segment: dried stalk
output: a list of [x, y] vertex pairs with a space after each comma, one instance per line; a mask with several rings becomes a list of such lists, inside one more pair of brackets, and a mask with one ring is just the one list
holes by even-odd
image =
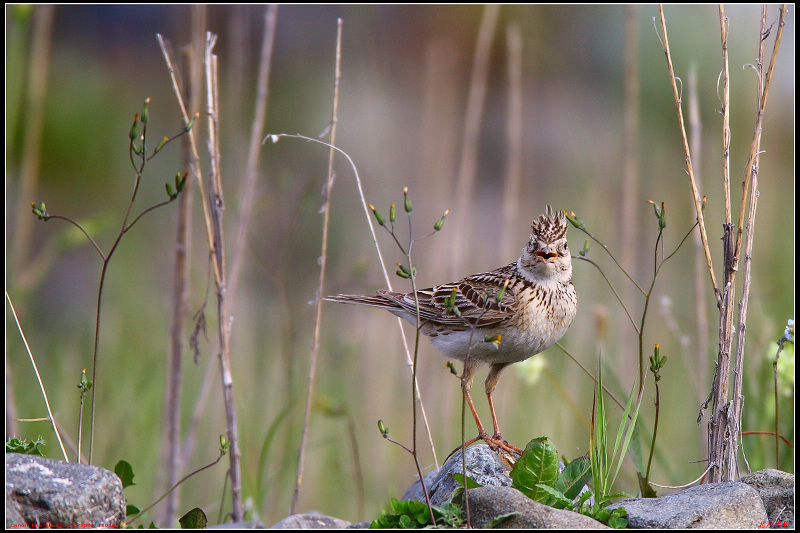
[[[722, 80], [723, 88], [722, 104], [723, 124], [723, 179], [725, 186], [725, 219], [723, 239], [723, 287], [721, 291], [716, 284], [703, 222], [701, 204], [697, 192], [683, 120], [680, 101], [669, 51], [663, 7], [659, 5], [663, 41], [683, 140], [689, 175], [709, 271], [720, 311], [719, 328], [719, 350], [711, 394], [702, 409], [713, 399], [712, 415], [709, 424], [709, 482], [733, 481], [738, 477], [737, 458], [737, 438], [740, 425], [742, 376], [746, 311], [750, 284], [749, 261], [752, 244], [755, 213], [758, 193], [756, 188], [757, 180], [758, 158], [766, 98], [783, 31], [786, 9], [785, 4], [781, 9], [781, 19], [769, 68], [765, 78], [763, 74], [763, 42], [768, 34], [766, 26], [766, 11], [762, 15], [762, 27], [759, 39], [759, 56], [756, 69], [759, 77], [758, 100], [754, 135], [746, 168], [737, 230], [735, 235], [730, 203], [729, 162], [729, 84], [727, 46], [727, 23], [723, 5], [719, 7], [723, 64]], [[747, 216], [747, 233], [743, 287], [737, 319], [737, 346], [733, 398], [729, 404], [728, 395], [731, 350], [733, 338], [733, 316], [735, 281], [738, 265], [748, 195], [750, 199], [750, 207]]]
[[317, 358], [318, 353], [322, 311], [322, 301], [320, 297], [324, 294], [324, 285], [326, 273], [331, 191], [335, 178], [334, 167], [335, 147], [338, 122], [338, 110], [341, 73], [342, 21], [340, 17], [337, 21], [337, 32], [335, 64], [334, 90], [330, 131], [330, 143], [327, 176], [324, 199], [320, 268], [316, 302], [314, 331], [311, 348], [302, 435], [299, 449], [296, 481], [290, 514], [296, 514], [299, 495], [303, 478], [305, 457], [312, 404], [313, 388], [316, 374]]
[[253, 202], [256, 196], [256, 186], [259, 177], [258, 168], [258, 158], [261, 152], [264, 126], [267, 112], [267, 101], [269, 90], [270, 69], [275, 39], [278, 8], [277, 4], [270, 4], [265, 14], [265, 27], [260, 59], [257, 86], [257, 92], [247, 158], [244, 186], [240, 195], [239, 222], [237, 230], [230, 277], [229, 290], [232, 298], [236, 297], [246, 245], [246, 236], [249, 227]]
[[210, 161], [209, 194], [204, 203], [209, 203], [213, 230], [213, 239], [210, 243], [214, 269], [217, 298], [219, 356], [227, 427], [227, 437], [230, 444], [230, 468], [229, 473], [231, 484], [232, 518], [235, 523], [243, 520], [243, 507], [241, 495], [241, 475], [240, 464], [241, 454], [239, 448], [230, 354], [230, 325], [226, 298], [225, 243], [223, 222], [224, 200], [220, 162], [221, 153], [219, 141], [218, 78], [217, 56], [212, 53], [217, 36], [208, 31], [206, 41], [205, 57], [206, 77], [206, 92], [208, 117]]
[[456, 232], [452, 246], [451, 267], [455, 271], [455, 266], [463, 260], [465, 237], [469, 230], [468, 217], [470, 210], [468, 203], [473, 191], [477, 168], [477, 160], [480, 132], [488, 81], [488, 69], [491, 46], [500, 7], [499, 5], [487, 5], [484, 10], [474, 54], [467, 107], [465, 114], [464, 134], [460, 158], [458, 178], [455, 185], [456, 197], [454, 216], [459, 217], [452, 223], [463, 230]]
[[[184, 194], [179, 197], [175, 249], [175, 264], [173, 278], [173, 313], [170, 334], [171, 339], [166, 394], [164, 465], [167, 488], [176, 485], [185, 462], [181, 449], [181, 431], [182, 362], [184, 350], [184, 329], [188, 312], [189, 259], [190, 255], [193, 206], [193, 180], [187, 180]], [[199, 108], [201, 94], [203, 29], [206, 24], [206, 6], [192, 6], [191, 43], [184, 54], [184, 67], [188, 81], [186, 88], [192, 109]], [[178, 486], [166, 498], [166, 503], [160, 515], [160, 523], [168, 526], [175, 523], [180, 499], [180, 490]], [[189, 137], [184, 137], [182, 144], [184, 171], [188, 173], [192, 163], [191, 143]]]

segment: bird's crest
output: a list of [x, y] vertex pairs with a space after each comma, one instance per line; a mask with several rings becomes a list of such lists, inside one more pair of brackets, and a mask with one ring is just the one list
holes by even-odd
[[547, 205], [545, 215], [540, 215], [539, 219], [534, 221], [531, 226], [532, 232], [542, 241], [548, 243], [552, 243], [566, 236], [567, 228], [567, 221], [563, 212], [559, 211], [553, 211], [552, 207]]

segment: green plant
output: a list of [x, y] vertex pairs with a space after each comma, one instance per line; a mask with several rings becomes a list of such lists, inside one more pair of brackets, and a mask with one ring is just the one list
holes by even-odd
[[417, 500], [399, 500], [391, 498], [391, 512], [383, 511], [380, 517], [370, 524], [370, 529], [381, 529], [388, 528], [411, 529], [432, 527], [460, 528], [463, 524], [462, 513], [460, 508], [454, 504], [448, 502], [440, 506], [429, 506], [424, 502]]
[[382, 421], [379, 421], [379, 429], [383, 437], [400, 446], [412, 455], [428, 506], [431, 522], [436, 525], [436, 519], [434, 509], [430, 502], [430, 498], [427, 490], [417, 454], [417, 363], [419, 350], [421, 321], [416, 281], [416, 268], [412, 260], [412, 251], [414, 243], [432, 236], [442, 229], [444, 221], [449, 212], [447, 209], [434, 226], [434, 231], [419, 238], [414, 238], [411, 213], [413, 209], [407, 186], [403, 191], [404, 198], [403, 205], [408, 220], [408, 240], [405, 246], [401, 243], [395, 230], [396, 210], [395, 204], [390, 204], [388, 226], [386, 220], [378, 210], [370, 203], [369, 207], [380, 226], [386, 229], [406, 259], [406, 264], [397, 263], [399, 270], [395, 272], [399, 277], [410, 280], [413, 294], [415, 298], [416, 321], [414, 350], [412, 372], [412, 447], [410, 448], [388, 437], [388, 430]]
[[[603, 454], [607, 453], [605, 438], [605, 411], [602, 400], [603, 387], [599, 369], [596, 384], [593, 414], [593, 426], [591, 438], [595, 439], [597, 446], [595, 455], [591, 454], [593, 468], [602, 474], [602, 492], [608, 491], [615, 478], [624, 457], [624, 453], [632, 439], [632, 449], [636, 451], [632, 456], [637, 469], [641, 493], [647, 497], [654, 497], [655, 493], [649, 485], [649, 472], [656, 440], [658, 418], [660, 403], [656, 401], [656, 416], [648, 463], [646, 471], [641, 461], [640, 447], [635, 417], [638, 415], [644, 392], [647, 368], [644, 364], [644, 334], [648, 310], [659, 274], [665, 263], [675, 256], [699, 222], [692, 225], [673, 251], [669, 255], [665, 255], [664, 246], [664, 231], [667, 226], [666, 207], [664, 202], [658, 203], [648, 200], [648, 204], [652, 205], [657, 223], [658, 231], [653, 252], [653, 272], [649, 287], [646, 290], [636, 282], [617, 260], [607, 246], [600, 241], [586, 229], [586, 223], [572, 212], [566, 215], [571, 224], [589, 237], [585, 243], [577, 258], [589, 263], [597, 268], [622, 307], [635, 331], [638, 339], [639, 369], [639, 380], [638, 395], [633, 388], [625, 410], [625, 417], [632, 417], [625, 435], [625, 446], [620, 450], [616, 449], [625, 426], [624, 419], [620, 429], [612, 458], [619, 451], [620, 455], [615, 472], [609, 484], [610, 466], [604, 462], [607, 458]], [[644, 297], [644, 305], [638, 325], [608, 278], [597, 263], [588, 258], [590, 240], [599, 244], [607, 253], [618, 268]], [[651, 357], [649, 370], [660, 378], [658, 372], [667, 358], [659, 358], [657, 352], [655, 358]], [[634, 396], [637, 397], [635, 408], [631, 409]], [[659, 392], [656, 384], [657, 396]]]
[[[625, 511], [622, 507], [612, 510], [608, 509], [610, 498], [623, 495], [609, 495], [599, 498], [597, 491], [583, 490], [587, 483], [592, 480], [594, 471], [590, 459], [585, 456], [576, 458], [561, 469], [557, 451], [548, 437], [539, 437], [529, 442], [520, 458], [516, 463], [510, 474], [513, 481], [512, 486], [533, 500], [560, 509], [566, 509], [586, 515], [615, 528], [626, 527]], [[590, 501], [591, 496], [595, 497], [594, 501]]]
[[[134, 173], [134, 186], [118, 233], [110, 249], [106, 253], [82, 225], [71, 217], [49, 213], [44, 202], [31, 203], [32, 212], [40, 220], [46, 222], [57, 219], [66, 221], [80, 230], [93, 246], [102, 259], [103, 264], [99, 282], [96, 311], [92, 372], [92, 379], [86, 382], [83, 376], [80, 386], [81, 390], [81, 407], [83, 403], [83, 395], [91, 388], [90, 426], [89, 431], [89, 453], [88, 460], [91, 465], [93, 454], [93, 441], [95, 422], [95, 412], [102, 300], [104, 285], [110, 260], [125, 234], [129, 231], [147, 214], [176, 200], [186, 185], [186, 174], [177, 173], [174, 179], [174, 189], [170, 183], [165, 184], [168, 199], [147, 208], [131, 219], [131, 215], [146, 165], [154, 157], [169, 143], [189, 132], [195, 120], [190, 120], [179, 133], [170, 138], [164, 136], [151, 152], [147, 147], [147, 129], [149, 121], [149, 97], [144, 102], [141, 115], [136, 112], [129, 134], [129, 157]], [[80, 444], [77, 451], [78, 460], [80, 463], [81, 449]]]
[[11, 438], [6, 441], [6, 453], [14, 453], [36, 455], [43, 457], [45, 456], [39, 448], [45, 444], [41, 436], [31, 442], [27, 442], [25, 439], [21, 439], [14, 437], [16, 438]]

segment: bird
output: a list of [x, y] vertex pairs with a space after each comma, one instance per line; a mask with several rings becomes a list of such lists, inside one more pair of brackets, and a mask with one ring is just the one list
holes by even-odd
[[[502, 371], [511, 364], [523, 361], [549, 348], [561, 339], [574, 320], [577, 310], [577, 296], [572, 281], [572, 263], [567, 241], [567, 220], [564, 212], [555, 211], [547, 204], [545, 212], [532, 222], [530, 238], [516, 261], [497, 269], [468, 276], [461, 280], [407, 293], [379, 289], [375, 295], [352, 295], [342, 294], [326, 297], [328, 301], [361, 305], [385, 309], [416, 326], [418, 306], [420, 332], [429, 338], [432, 344], [447, 357], [465, 362], [461, 378], [462, 390], [478, 427], [478, 437], [469, 441], [466, 446], [483, 439], [492, 448], [519, 455], [523, 451], [502, 438], [496, 415], [492, 396]], [[493, 435], [489, 436], [480, 420], [470, 393], [475, 374], [485, 364], [490, 365], [485, 386], [493, 427]]]

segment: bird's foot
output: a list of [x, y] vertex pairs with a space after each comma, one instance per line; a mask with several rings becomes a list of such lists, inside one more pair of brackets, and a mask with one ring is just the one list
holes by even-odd
[[507, 453], [517, 456], [521, 456], [523, 450], [510, 444], [506, 441], [498, 434], [490, 437], [489, 435], [481, 431], [477, 437], [465, 443], [465, 447], [475, 443], [480, 440], [482, 440], [488, 444], [492, 450], [496, 451], [501, 450]]

